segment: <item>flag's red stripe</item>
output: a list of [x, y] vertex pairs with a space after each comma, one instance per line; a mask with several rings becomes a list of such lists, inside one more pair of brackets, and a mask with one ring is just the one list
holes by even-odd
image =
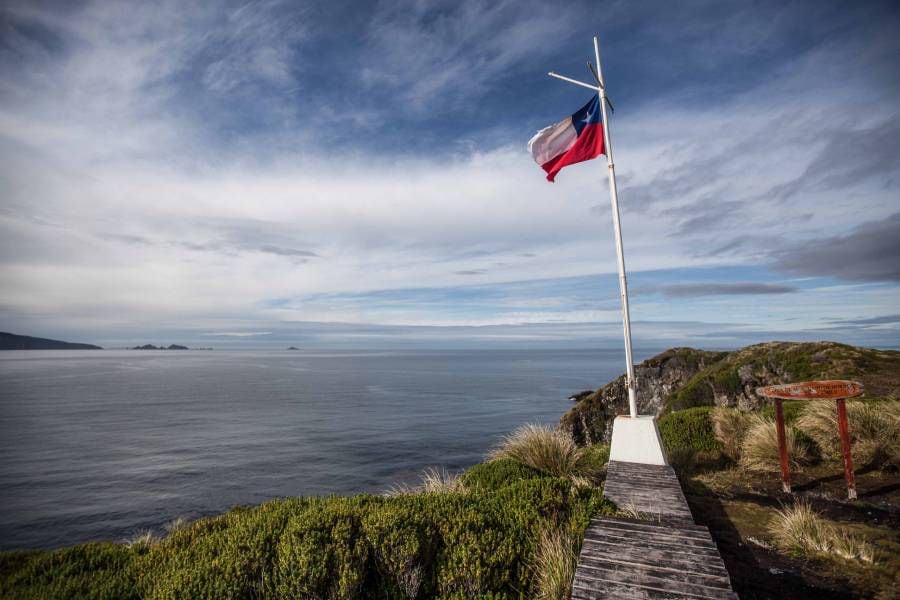
[[547, 180], [554, 181], [555, 176], [563, 167], [595, 158], [604, 152], [604, 142], [602, 124], [587, 124], [572, 146], [562, 154], [558, 155], [540, 166], [547, 172]]

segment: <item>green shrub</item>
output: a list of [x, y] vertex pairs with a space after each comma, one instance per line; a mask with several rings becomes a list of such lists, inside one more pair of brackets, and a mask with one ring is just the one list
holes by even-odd
[[596, 444], [587, 447], [585, 450], [585, 461], [589, 466], [590, 471], [597, 473], [604, 471], [609, 460], [610, 452], [610, 446], [607, 444]]
[[572, 495], [569, 480], [558, 478], [545, 478], [518, 481], [493, 493], [472, 497], [462, 501], [446, 496], [436, 515], [443, 543], [439, 557], [437, 576], [439, 596], [481, 597], [490, 592], [518, 596], [517, 590], [528, 590], [532, 584], [528, 564], [532, 560], [539, 532], [546, 523], [567, 520]]
[[510, 458], [504, 458], [476, 465], [465, 472], [461, 478], [463, 484], [467, 489], [480, 490], [496, 490], [508, 484], [527, 479], [546, 476], [537, 470], [522, 464]]
[[2, 567], [3, 578], [0, 584], [0, 595], [6, 598], [64, 598], [125, 599], [138, 597], [130, 565], [137, 552], [122, 544], [104, 543], [87, 543], [75, 547], [45, 552], [3, 554]]
[[139, 575], [139, 584], [142, 596], [153, 598], [207, 597], [226, 598], [273, 595], [275, 590], [272, 575], [276, 557], [276, 548], [290, 518], [308, 509], [311, 503], [304, 499], [269, 502], [254, 508], [237, 508], [219, 517], [200, 520], [179, 529], [167, 538], [154, 546], [141, 558], [136, 561], [136, 571]]
[[440, 541], [438, 528], [432, 521], [424, 504], [414, 499], [399, 499], [370, 510], [363, 519], [363, 527], [367, 541], [372, 549], [372, 556], [381, 585], [381, 589], [389, 598], [433, 597], [435, 584], [433, 575], [436, 556]]
[[714, 395], [710, 385], [706, 378], [708, 373], [704, 370], [693, 377], [666, 400], [665, 407], [667, 413], [684, 410], [694, 407], [711, 406], [714, 404]]
[[580, 537], [593, 513], [615, 511], [597, 487], [576, 488], [568, 478], [549, 477], [509, 461], [498, 461], [486, 467], [473, 469], [466, 476], [473, 488], [466, 494], [442, 493], [408, 495], [386, 498], [371, 496], [308, 498], [273, 501], [254, 508], [239, 508], [217, 517], [199, 520], [182, 527], [152, 545], [86, 544], [58, 551], [0, 554], [0, 596], [20, 598], [213, 598], [295, 597], [386, 598], [464, 597], [503, 598], [535, 597], [535, 579], [531, 570], [541, 532], [552, 527]]
[[278, 596], [286, 598], [355, 598], [360, 594], [368, 565], [368, 548], [363, 533], [359, 503], [352, 499], [333, 498], [314, 504], [306, 511], [290, 519], [279, 541], [276, 551], [277, 557], [274, 570], [274, 587]]
[[722, 444], [716, 439], [710, 418], [711, 407], [696, 407], [669, 413], [659, 418], [658, 425], [663, 442], [667, 451], [671, 452], [678, 448], [690, 448], [699, 452], [717, 451], [722, 449]]

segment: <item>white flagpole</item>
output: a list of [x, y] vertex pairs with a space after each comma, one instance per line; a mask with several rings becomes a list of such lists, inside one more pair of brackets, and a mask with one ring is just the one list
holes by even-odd
[[637, 417], [636, 386], [634, 371], [631, 336], [630, 315], [622, 238], [613, 153], [610, 136], [610, 128], [608, 119], [605, 86], [600, 59], [598, 39], [595, 35], [593, 39], [599, 84], [598, 89], [604, 139], [604, 153], [607, 159], [608, 167], [608, 176], [616, 247], [625, 344], [627, 385], [630, 416], [633, 418]]
[[630, 315], [624, 257], [613, 155], [611, 143], [605, 88], [600, 61], [598, 38], [594, 36], [594, 47], [597, 70], [598, 85], [594, 86], [553, 72], [547, 74], [553, 77], [583, 87], [594, 90], [598, 93], [600, 106], [604, 139], [604, 153], [607, 159], [608, 169], [608, 175], [617, 257], [626, 359], [626, 386], [628, 393], [629, 409], [631, 418], [637, 418], [636, 382], [634, 372], [631, 336]]

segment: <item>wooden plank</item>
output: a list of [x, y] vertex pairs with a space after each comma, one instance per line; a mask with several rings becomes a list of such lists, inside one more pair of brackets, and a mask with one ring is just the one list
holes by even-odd
[[637, 521], [630, 523], [602, 521], [596, 520], [590, 524], [604, 528], [611, 531], [618, 530], [624, 533], [638, 532], [639, 533], [648, 533], [652, 535], [676, 535], [679, 537], [712, 541], [711, 537], [708, 530], [701, 530], [690, 528], [674, 527], [670, 526]]
[[716, 592], [710, 595], [698, 596], [692, 594], [676, 593], [670, 590], [647, 587], [638, 588], [628, 585], [623, 585], [610, 582], [604, 583], [601, 587], [594, 584], [583, 585], [579, 582], [574, 582], [572, 591], [571, 600], [605, 600], [609, 599], [620, 600], [671, 600], [705, 598], [715, 598], [725, 600], [738, 600], [738, 596], [732, 592]]
[[625, 568], [646, 572], [654, 570], [674, 572], [680, 574], [686, 574], [720, 580], [724, 580], [726, 587], [730, 585], [727, 572], [724, 566], [705, 561], [705, 557], [678, 557], [670, 553], [659, 553], [660, 559], [655, 561], [637, 551], [615, 555], [604, 553], [587, 553], [580, 557], [586, 566], [596, 565], [602, 567], [607, 564], [614, 563], [621, 565]]
[[653, 547], [642, 545], [639, 549], [632, 545], [620, 543], [612, 543], [605, 541], [584, 541], [582, 556], [602, 555], [632, 557], [638, 561], [644, 558], [651, 560], [663, 561], [670, 557], [676, 561], [680, 559], [701, 561], [713, 568], [723, 570], [725, 566], [717, 552], [709, 549], [685, 548], [679, 546]]
[[680, 545], [686, 548], [701, 548], [718, 551], [715, 545], [712, 541], [697, 540], [682, 538], [675, 535], [648, 535], [632, 533], [624, 533], [620, 531], [611, 531], [602, 529], [592, 528], [585, 535], [585, 540], [603, 541], [604, 539], [615, 538], [623, 540], [632, 540], [637, 543], [648, 545], [671, 546], [676, 546]]
[[[594, 523], [602, 521], [610, 525], [618, 523], [626, 524], [635, 527], [660, 528], [660, 524], [643, 521], [638, 521], [631, 519], [621, 517], [609, 516], [604, 516], [600, 517], [595, 517], [591, 519], [591, 523]], [[691, 523], [683, 525], [679, 528], [686, 529], [698, 530], [708, 534], [710, 530], [705, 526], [696, 524], [692, 522]]]
[[646, 572], [617, 570], [607, 568], [595, 569], [587, 565], [579, 565], [579, 569], [576, 573], [576, 577], [586, 582], [611, 582], [621, 584], [628, 584], [638, 587], [648, 587], [666, 590], [677, 593], [685, 593], [704, 598], [713, 597], [720, 592], [730, 592], [730, 584], [727, 588], [720, 585], [706, 585], [684, 579], [692, 579], [688, 576], [679, 580], [665, 575], [659, 576], [658, 572], [651, 574]]
[[633, 545], [620, 544], [616, 545], [605, 544], [601, 542], [591, 542], [581, 554], [585, 557], [604, 557], [627, 558], [635, 564], [670, 565], [680, 568], [686, 568], [696, 565], [700, 572], [721, 573], [725, 571], [724, 564], [716, 554], [680, 551], [674, 548], [653, 548], [643, 547], [637, 548]]
[[[644, 521], [638, 521], [634, 520], [608, 516], [604, 516], [601, 518], [591, 518], [590, 524], [601, 523], [609, 527], [617, 527], [630, 530], [661, 531], [670, 528], [665, 525]], [[699, 533], [707, 538], [711, 537], [706, 526], [690, 523], [678, 528], [686, 532], [694, 532]]]

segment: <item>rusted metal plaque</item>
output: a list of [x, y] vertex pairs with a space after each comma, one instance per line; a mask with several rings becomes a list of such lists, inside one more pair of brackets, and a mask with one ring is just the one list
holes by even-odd
[[810, 400], [829, 399], [833, 400], [858, 396], [863, 393], [863, 385], [858, 382], [846, 380], [821, 380], [760, 387], [755, 390], [758, 395], [769, 398], [796, 400]]

